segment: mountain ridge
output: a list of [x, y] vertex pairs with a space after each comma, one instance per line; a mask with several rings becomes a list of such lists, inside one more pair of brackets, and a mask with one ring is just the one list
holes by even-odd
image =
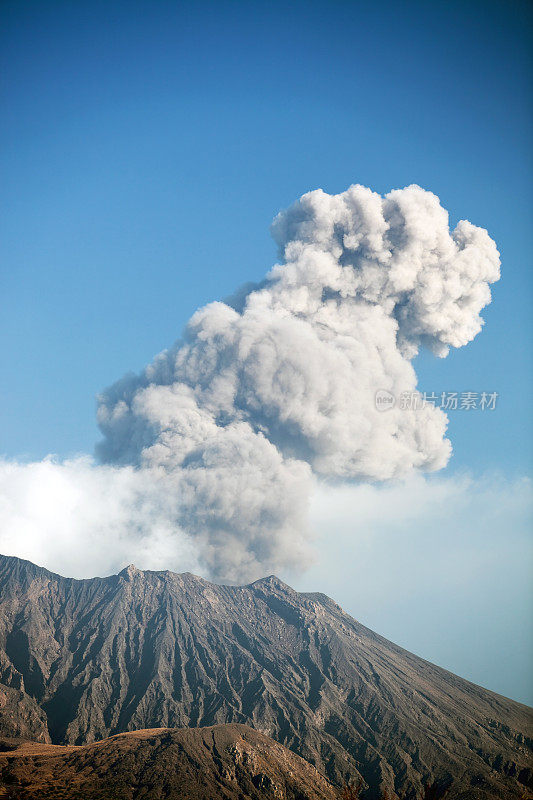
[[216, 797], [222, 800], [260, 800], [266, 796], [280, 800], [337, 800], [339, 795], [332, 785], [306, 761], [264, 735], [244, 725], [229, 724], [202, 728], [174, 729], [165, 728], [142, 730], [120, 734], [85, 746], [66, 746], [0, 741], [0, 798], [3, 783], [9, 788], [13, 800], [122, 800], [184, 800], [212, 800]]
[[116, 575], [90, 579], [68, 579], [24, 560], [1, 556], [0, 561], [0, 684], [24, 693], [34, 738], [41, 712], [46, 715], [47, 730], [41, 725], [40, 736], [56, 742], [84, 743], [130, 729], [153, 727], [194, 727], [231, 723], [247, 724], [300, 754], [338, 786], [361, 775], [373, 797], [383, 790], [419, 793], [424, 783], [453, 779], [460, 797], [518, 797], [531, 778], [531, 711], [525, 706], [472, 684], [384, 639], [346, 614], [335, 601], [320, 593], [299, 593], [273, 575], [244, 586], [223, 586], [189, 574], [126, 568]]

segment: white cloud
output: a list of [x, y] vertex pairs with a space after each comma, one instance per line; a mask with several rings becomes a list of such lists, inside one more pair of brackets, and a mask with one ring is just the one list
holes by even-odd
[[129, 467], [119, 468], [95, 465], [89, 457], [62, 462], [51, 459], [27, 464], [0, 460], [0, 552], [24, 558], [67, 576], [81, 578], [115, 573], [131, 562], [148, 569], [173, 569], [177, 571], [198, 571], [196, 548], [190, 538], [176, 526], [177, 504], [175, 493], [168, 491], [163, 474], [148, 470], [139, 471]]

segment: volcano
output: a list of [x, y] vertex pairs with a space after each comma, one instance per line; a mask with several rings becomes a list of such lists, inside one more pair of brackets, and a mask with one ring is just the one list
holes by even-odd
[[448, 787], [447, 798], [519, 798], [531, 784], [532, 716], [529, 708], [475, 685], [398, 647], [351, 618], [331, 598], [319, 593], [298, 593], [273, 575], [246, 586], [220, 586], [188, 573], [142, 571], [131, 566], [114, 576], [81, 580], [62, 577], [22, 559], [0, 556], [0, 735], [50, 744], [83, 746], [118, 734], [151, 728], [179, 729], [243, 724], [299, 755], [337, 788], [361, 780], [370, 799], [385, 791], [412, 799], [421, 795], [426, 785]]

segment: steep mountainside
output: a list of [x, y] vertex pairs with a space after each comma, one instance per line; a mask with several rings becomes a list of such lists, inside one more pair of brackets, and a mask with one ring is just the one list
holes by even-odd
[[336, 800], [339, 794], [310, 764], [268, 737], [243, 725], [223, 725], [212, 727], [175, 730], [155, 729], [123, 734], [83, 747], [25, 744], [15, 749], [6, 749], [11, 745], [0, 743], [0, 798], [4, 787], [5, 795], [13, 800], [161, 800], [214, 800], [240, 800], [244, 797], [251, 800]]
[[[46, 713], [48, 731], [53, 743], [83, 744], [120, 732], [150, 727], [196, 727], [232, 722], [247, 724], [280, 742], [315, 765], [320, 772], [339, 785], [360, 773], [371, 789], [370, 798], [383, 788], [420, 793], [424, 783], [454, 781], [449, 797], [479, 798], [520, 797], [531, 777], [531, 710], [476, 686], [397, 647], [356, 622], [324, 594], [299, 594], [273, 576], [244, 587], [218, 586], [186, 573], [142, 572], [131, 566], [116, 576], [86, 580], [65, 579], [19, 559], [0, 557], [0, 683], [21, 690]], [[43, 723], [39, 735], [44, 741], [48, 733]]]

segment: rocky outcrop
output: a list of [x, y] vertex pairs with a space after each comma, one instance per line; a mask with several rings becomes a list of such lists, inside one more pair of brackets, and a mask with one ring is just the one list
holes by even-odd
[[26, 738], [41, 742], [51, 742], [48, 732], [46, 714], [33, 699], [24, 692], [18, 689], [0, 684], [0, 736], [20, 738]]
[[0, 561], [0, 645], [4, 668], [22, 676], [25, 692], [45, 712], [49, 733], [54, 743], [84, 744], [120, 732], [150, 727], [195, 727], [234, 722], [249, 725], [302, 756], [337, 786], [361, 775], [375, 797], [383, 788], [415, 797], [426, 783], [453, 783], [449, 797], [498, 798], [522, 796], [532, 748], [530, 709], [472, 684], [409, 653], [362, 626], [325, 595], [297, 593], [272, 575], [245, 587], [216, 585], [189, 574], [141, 571], [131, 567], [112, 577], [83, 580], [66, 579], [19, 559], [2, 557]]

